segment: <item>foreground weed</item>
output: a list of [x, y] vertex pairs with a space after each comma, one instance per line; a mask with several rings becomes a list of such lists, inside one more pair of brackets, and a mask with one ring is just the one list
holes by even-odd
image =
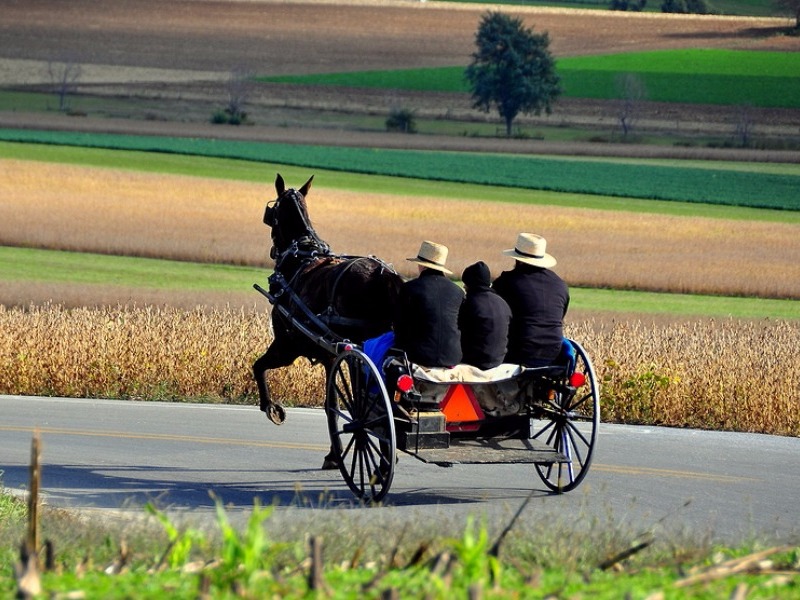
[[25, 503], [20, 499], [11, 494], [2, 492], [3, 488], [2, 481], [2, 471], [0, 471], [0, 522], [20, 522], [25, 518], [27, 511]]
[[162, 557], [161, 562], [165, 563], [171, 568], [175, 569], [184, 566], [191, 558], [193, 549], [197, 544], [201, 544], [205, 542], [205, 537], [199, 530], [192, 528], [188, 528], [182, 531], [172, 523], [166, 515], [160, 511], [151, 503], [145, 504], [145, 511], [156, 518], [163, 528], [167, 535], [169, 544], [167, 550]]
[[222, 535], [222, 544], [219, 557], [220, 565], [214, 572], [214, 577], [219, 584], [232, 585], [234, 581], [239, 581], [249, 586], [273, 566], [274, 559], [283, 547], [278, 544], [272, 544], [267, 537], [263, 523], [269, 518], [273, 511], [273, 507], [262, 507], [257, 498], [245, 528], [241, 535], [230, 523], [220, 499], [215, 498], [217, 522]]
[[501, 573], [501, 566], [497, 558], [490, 553], [490, 544], [489, 535], [485, 522], [476, 528], [473, 518], [471, 514], [467, 520], [465, 530], [461, 539], [451, 543], [464, 577], [471, 581], [487, 584], [493, 581], [499, 581]]

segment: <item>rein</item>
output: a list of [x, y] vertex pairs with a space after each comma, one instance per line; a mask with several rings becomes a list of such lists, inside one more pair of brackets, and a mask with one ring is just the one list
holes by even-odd
[[[308, 322], [323, 330], [325, 335], [332, 334], [330, 327], [367, 327], [370, 323], [367, 319], [341, 316], [334, 307], [339, 285], [347, 272], [359, 262], [368, 261], [377, 263], [382, 269], [394, 272], [391, 266], [375, 256], [368, 257], [337, 255], [331, 253], [323, 256], [319, 255], [312, 258], [308, 258], [302, 267], [298, 269], [288, 281], [280, 271], [276, 268], [273, 273], [268, 279], [270, 291], [268, 297], [273, 304], [281, 304], [288, 308], [292, 306], [296, 307]], [[329, 259], [328, 265], [344, 264], [337, 274], [330, 292], [327, 302], [327, 308], [318, 314], [314, 314], [294, 290], [293, 285], [300, 276], [318, 267], [323, 259]]]

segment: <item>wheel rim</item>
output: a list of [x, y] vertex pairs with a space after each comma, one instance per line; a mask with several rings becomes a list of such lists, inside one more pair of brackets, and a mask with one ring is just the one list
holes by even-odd
[[326, 392], [326, 410], [332, 447], [342, 476], [355, 495], [366, 502], [379, 502], [387, 493], [393, 481], [396, 450], [396, 442], [393, 417], [386, 389], [377, 369], [370, 359], [360, 351], [353, 349], [338, 356], [331, 371]]
[[592, 461], [599, 423], [599, 388], [592, 363], [582, 347], [576, 342], [572, 342], [576, 351], [576, 366], [575, 371], [584, 373], [587, 379], [571, 399], [562, 393], [548, 404], [547, 415], [548, 421], [533, 433], [532, 438], [544, 442], [553, 449], [567, 457], [568, 462], [560, 463], [536, 464], [537, 472], [547, 487], [557, 492], [567, 492], [578, 486], [587, 474]]

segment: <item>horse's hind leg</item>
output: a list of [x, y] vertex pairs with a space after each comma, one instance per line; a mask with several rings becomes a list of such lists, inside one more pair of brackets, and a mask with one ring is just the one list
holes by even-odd
[[[337, 456], [332, 444], [328, 453], [324, 458], [321, 469], [328, 470], [339, 469], [339, 464]], [[330, 379], [330, 375], [333, 364], [332, 360], [324, 361], [324, 365], [326, 376], [326, 382]]]
[[260, 410], [265, 413], [268, 419], [277, 425], [281, 425], [286, 417], [284, 408], [279, 404], [272, 401], [266, 379], [266, 374], [268, 370], [287, 366], [293, 363], [297, 356], [289, 352], [280, 344], [272, 343], [265, 354], [258, 358], [253, 365], [253, 375], [258, 388], [260, 404]]

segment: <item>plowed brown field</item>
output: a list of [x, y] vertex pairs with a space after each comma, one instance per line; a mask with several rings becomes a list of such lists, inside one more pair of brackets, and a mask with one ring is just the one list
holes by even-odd
[[[687, 47], [709, 47], [800, 51], [800, 39], [778, 34], [790, 22], [786, 19], [672, 15], [397, 0], [302, 1], [254, 0], [116, 0], [107, 3], [90, 0], [6, 0], [0, 25], [0, 87], [48, 83], [47, 62], [69, 60], [81, 65], [80, 82], [84, 90], [107, 94], [139, 94], [167, 98], [176, 106], [170, 121], [195, 121], [182, 101], [205, 100], [199, 119], [206, 120], [225, 92], [220, 87], [235, 67], [266, 75], [466, 65], [474, 48], [474, 35], [482, 13], [499, 9], [519, 17], [534, 30], [548, 32], [555, 57], [592, 53]], [[268, 86], [251, 100], [269, 106], [315, 106], [386, 111], [388, 104], [400, 104], [423, 111], [471, 111], [467, 96], [395, 94]], [[682, 127], [714, 122], [730, 127], [735, 118], [719, 108], [673, 107], [653, 105], [650, 117], [673, 123], [680, 118]], [[602, 103], [563, 101], [557, 105], [554, 117], [579, 122], [610, 115]], [[753, 122], [800, 126], [799, 111], [757, 112]], [[35, 123], [36, 119], [19, 112], [2, 115], [4, 124]], [[270, 133], [252, 131], [256, 138]], [[63, 126], [81, 127], [73, 121]]]

